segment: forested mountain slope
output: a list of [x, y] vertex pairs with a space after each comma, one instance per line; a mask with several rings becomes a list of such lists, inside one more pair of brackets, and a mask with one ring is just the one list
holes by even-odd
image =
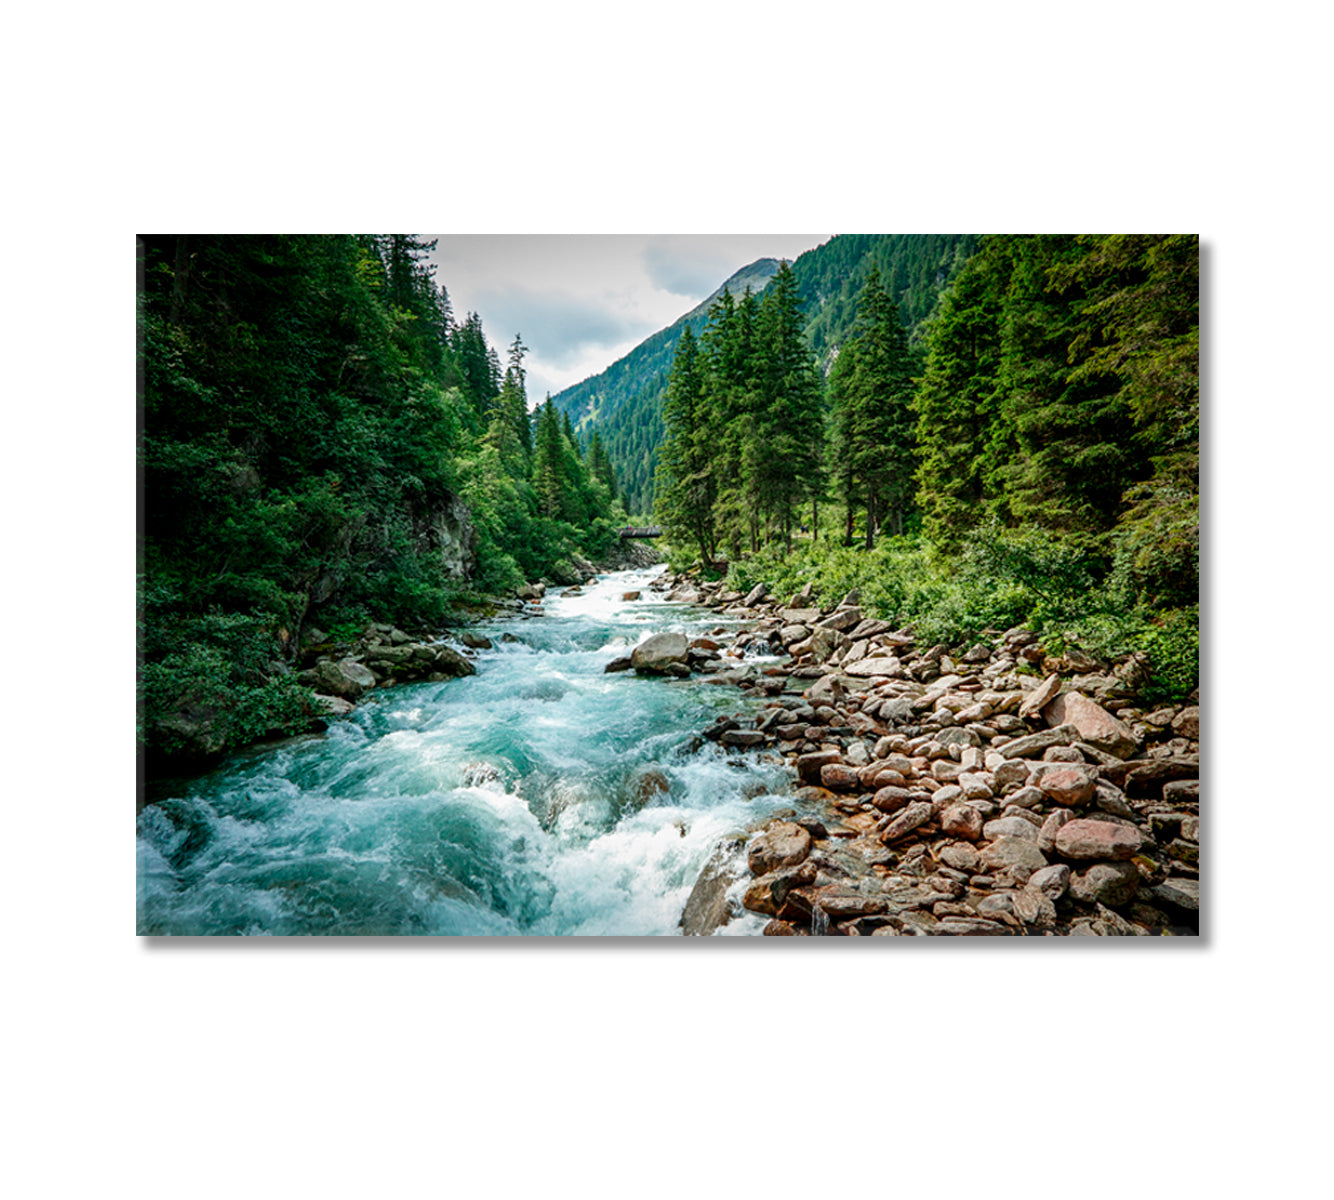
[[[825, 371], [835, 350], [849, 337], [856, 313], [855, 300], [872, 266], [879, 270], [885, 289], [896, 302], [909, 337], [916, 335], [941, 291], [977, 243], [974, 235], [840, 235], [798, 257], [791, 266], [806, 321], [806, 338]], [[596, 429], [616, 472], [628, 510], [647, 513], [653, 502], [653, 473], [663, 436], [661, 409], [674, 350], [687, 326], [698, 337], [706, 322], [708, 309], [725, 289], [739, 300], [748, 286], [758, 294], [779, 267], [775, 259], [762, 259], [734, 275], [698, 308], [650, 338], [603, 373], [553, 397], [559, 409], [570, 412], [584, 433]]]
[[637, 394], [647, 381], [663, 376], [669, 368], [677, 341], [688, 325], [697, 335], [703, 327], [709, 307], [725, 289], [739, 297], [747, 287], [760, 292], [778, 269], [779, 259], [762, 258], [738, 270], [701, 303], [669, 326], [647, 338], [629, 353], [598, 374], [558, 393], [552, 399], [558, 411], [569, 415], [578, 430], [607, 423], [621, 406]]
[[474, 313], [458, 322], [427, 258], [431, 245], [409, 235], [245, 236], [165, 235], [139, 239], [139, 358], [141, 374], [140, 738], [147, 750], [170, 758], [188, 750], [221, 750], [267, 733], [300, 727], [311, 700], [294, 678], [301, 647], [317, 626], [328, 636], [361, 629], [372, 619], [435, 629], [466, 590], [504, 591], [541, 576], [570, 577], [574, 556], [604, 553], [624, 518], [608, 463], [596, 444], [585, 454], [551, 410], [534, 422], [526, 402], [522, 341], [516, 337], [503, 366]]

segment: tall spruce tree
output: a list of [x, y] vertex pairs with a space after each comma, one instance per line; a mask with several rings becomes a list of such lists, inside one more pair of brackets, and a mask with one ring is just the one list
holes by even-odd
[[804, 323], [795, 279], [790, 264], [784, 260], [761, 301], [756, 335], [754, 380], [755, 410], [750, 435], [748, 490], [756, 508], [790, 548], [792, 531], [805, 502], [819, 493], [823, 443], [822, 389], [812, 356], [803, 337]]
[[838, 406], [835, 416], [837, 467], [859, 493], [866, 512], [866, 546], [870, 549], [879, 525], [887, 520], [895, 533], [903, 532], [903, 519], [912, 500], [915, 444], [915, 421], [912, 410], [912, 367], [907, 342], [895, 302], [882, 286], [878, 270], [873, 267], [858, 298], [858, 331], [854, 338], [855, 356], [835, 393]]
[[711, 443], [715, 428], [706, 410], [705, 382], [696, 339], [687, 325], [676, 349], [661, 415], [666, 432], [659, 454], [655, 480], [655, 517], [674, 541], [694, 543], [704, 564], [711, 563], [717, 553], [714, 509], [717, 488], [716, 461]]

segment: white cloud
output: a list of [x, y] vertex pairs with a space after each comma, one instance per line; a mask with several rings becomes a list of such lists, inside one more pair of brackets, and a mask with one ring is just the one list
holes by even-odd
[[647, 337], [694, 307], [735, 271], [761, 257], [794, 257], [827, 239], [828, 235], [440, 235], [432, 258], [459, 320], [469, 311], [478, 311], [488, 338], [502, 356], [517, 332], [530, 350], [525, 362], [530, 401], [538, 401], [603, 370]]

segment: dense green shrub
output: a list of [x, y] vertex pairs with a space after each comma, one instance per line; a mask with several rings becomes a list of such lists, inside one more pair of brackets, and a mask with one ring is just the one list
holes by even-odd
[[773, 545], [731, 565], [727, 581], [734, 590], [745, 591], [763, 581], [783, 603], [809, 580], [823, 605], [834, 603], [855, 588], [867, 613], [903, 625], [911, 624], [921, 643], [963, 646], [988, 630], [1000, 631], [1023, 624], [1039, 633], [1054, 653], [1073, 645], [1096, 657], [1113, 659], [1138, 651], [1148, 655], [1151, 679], [1146, 699], [1181, 699], [1199, 684], [1198, 607], [1161, 608], [1126, 600], [1125, 576], [1068, 544], [1034, 529], [1007, 530], [994, 523], [968, 534], [957, 554], [946, 555], [918, 538], [884, 538], [871, 550], [843, 546], [833, 539], [799, 545], [790, 555]]

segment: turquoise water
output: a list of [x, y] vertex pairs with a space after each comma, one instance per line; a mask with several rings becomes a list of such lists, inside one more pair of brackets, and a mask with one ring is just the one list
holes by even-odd
[[[790, 773], [772, 754], [723, 752], [710, 743], [692, 752], [691, 736], [719, 715], [755, 707], [733, 687], [603, 673], [606, 664], [652, 633], [674, 629], [696, 635], [721, 623], [714, 612], [654, 600], [646, 587], [656, 570], [610, 574], [578, 596], [553, 594], [542, 617], [479, 626], [497, 645], [476, 655], [476, 676], [372, 692], [351, 716], [332, 723], [327, 733], [237, 757], [175, 796], [144, 808], [138, 820], [138, 931], [142, 934], [673, 935], [695, 878], [717, 842], [786, 803]], [[722, 929], [727, 934], [757, 934], [764, 921], [747, 913]], [[643, 588], [643, 601], [623, 602], [621, 592]], [[669, 786], [665, 793], [645, 786], [646, 778]], [[505, 631], [522, 640], [500, 645]]]

